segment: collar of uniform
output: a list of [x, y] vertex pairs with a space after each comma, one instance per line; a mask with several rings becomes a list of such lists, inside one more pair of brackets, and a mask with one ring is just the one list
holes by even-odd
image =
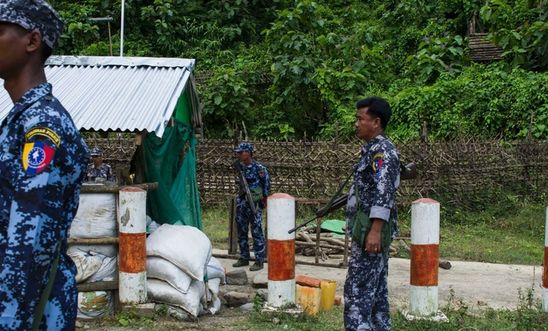
[[51, 84], [47, 83], [42, 83], [30, 89], [15, 103], [13, 107], [7, 117], [9, 123], [13, 117], [20, 112], [24, 110], [37, 101], [41, 98], [52, 93], [52, 88]]
[[367, 142], [362, 146], [361, 152], [362, 156], [366, 154], [373, 145], [381, 141], [386, 139], [387, 138], [383, 135], [385, 134], [379, 134], [374, 138]]
[[255, 160], [252, 159], [251, 163], [248, 165], [247, 165], [244, 163], [240, 161], [240, 164], [244, 167], [248, 168], [252, 166], [256, 163]]

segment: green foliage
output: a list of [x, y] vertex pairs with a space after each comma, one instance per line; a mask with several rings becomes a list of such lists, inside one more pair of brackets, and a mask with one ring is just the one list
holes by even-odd
[[114, 317], [118, 321], [119, 326], [132, 328], [139, 327], [152, 327], [154, 323], [154, 319], [142, 316], [132, 309], [128, 310], [124, 310]]
[[540, 70], [545, 71], [548, 67], [548, 12], [546, 9], [548, 5], [548, 1], [544, 0], [489, 0], [481, 9], [481, 16], [491, 29], [490, 38], [504, 49], [503, 56], [509, 60], [512, 65], [535, 70]]
[[537, 74], [518, 69], [508, 72], [495, 65], [489, 66], [470, 66], [460, 75], [454, 78], [444, 74], [432, 86], [410, 87], [402, 90], [394, 96], [389, 98], [394, 110], [392, 126], [392, 135], [403, 138], [418, 136], [420, 128], [425, 121], [430, 137], [444, 139], [461, 135], [472, 135], [486, 137], [510, 137], [523, 138], [530, 134], [537, 139], [546, 139], [548, 135], [546, 125], [548, 117], [548, 74]]
[[[285, 139], [307, 137], [353, 137], [354, 103], [362, 97], [375, 94], [389, 98], [394, 109], [394, 123], [389, 126], [392, 134], [402, 139], [416, 138], [425, 122], [432, 138], [445, 139], [464, 134], [479, 134], [486, 137], [498, 136], [508, 139], [531, 137], [545, 140], [548, 112], [546, 98], [547, 37], [546, 0], [452, 0], [440, 2], [421, 0], [316, 0], [242, 0], [217, 2], [192, 0], [126, 0], [125, 54], [131, 56], [160, 56], [196, 58], [200, 93], [204, 106], [205, 133], [211, 137], [236, 137], [245, 129], [250, 137]], [[110, 51], [107, 23], [92, 22], [88, 18], [111, 16], [113, 54], [119, 53], [120, 0], [51, 0], [68, 23], [57, 53], [80, 55], [108, 55]], [[507, 65], [471, 65], [468, 58], [465, 36], [470, 18], [479, 16], [481, 26], [490, 31], [490, 38], [503, 48]]]
[[463, 39], [460, 35], [452, 37], [440, 37], [432, 39], [426, 37], [419, 45], [419, 51], [415, 54], [409, 56], [408, 61], [410, 64], [410, 72], [415, 72], [417, 76], [422, 77], [425, 82], [431, 83], [435, 82], [440, 75], [445, 73], [450, 74], [459, 73], [462, 69], [465, 59], [465, 51]]

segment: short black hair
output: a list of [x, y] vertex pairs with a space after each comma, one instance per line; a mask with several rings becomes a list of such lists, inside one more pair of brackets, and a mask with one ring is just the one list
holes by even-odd
[[53, 51], [53, 49], [49, 47], [49, 46], [42, 42], [42, 60], [44, 64], [51, 55], [52, 55]]
[[368, 108], [368, 114], [371, 114], [372, 116], [380, 118], [382, 128], [385, 129], [391, 117], [392, 112], [389, 103], [384, 99], [380, 97], [376, 96], [372, 96], [361, 100], [356, 103], [356, 109], [364, 108]]

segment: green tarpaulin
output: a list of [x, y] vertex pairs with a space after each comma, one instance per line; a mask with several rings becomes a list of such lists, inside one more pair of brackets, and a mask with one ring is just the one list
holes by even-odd
[[155, 134], [148, 134], [144, 140], [143, 145], [139, 147], [136, 153], [137, 159], [137, 166], [142, 171], [143, 181], [148, 182], [158, 182], [158, 189], [147, 193], [147, 214], [158, 223], [180, 224], [189, 225], [202, 229], [200, 199], [197, 185], [196, 166], [196, 138], [189, 120], [190, 110], [187, 97], [183, 95], [177, 104], [176, 115], [171, 126], [166, 128], [162, 138], [158, 138]]
[[324, 220], [321, 225], [321, 229], [339, 234], [344, 234], [344, 232], [345, 222], [341, 220]]

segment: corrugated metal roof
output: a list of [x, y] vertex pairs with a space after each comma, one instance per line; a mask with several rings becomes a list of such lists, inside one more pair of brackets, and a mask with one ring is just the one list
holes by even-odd
[[[178, 100], [188, 83], [190, 88], [194, 88], [190, 78], [195, 64], [195, 59], [118, 57], [89, 57], [53, 56], [47, 61], [45, 70], [48, 80], [53, 86], [53, 93], [62, 103], [72, 116], [77, 127], [84, 130], [107, 131], [143, 131], [154, 132], [161, 137], [174, 111]], [[13, 105], [5, 89], [0, 88], [0, 120], [6, 117]], [[190, 91], [195, 98], [194, 91]]]

